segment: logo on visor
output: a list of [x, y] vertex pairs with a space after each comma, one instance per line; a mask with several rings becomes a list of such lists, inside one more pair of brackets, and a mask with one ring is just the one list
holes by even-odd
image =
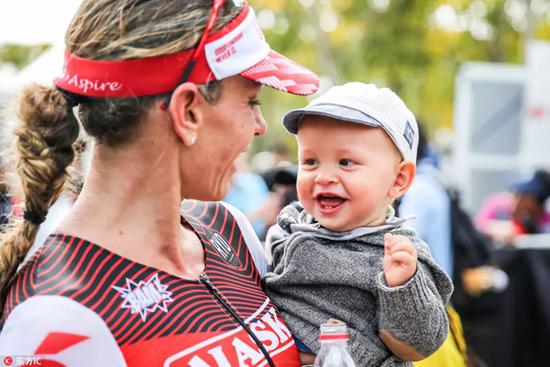
[[238, 53], [237, 46], [236, 48], [236, 43], [243, 39], [244, 33], [240, 32], [224, 44], [214, 50], [216, 57], [215, 62], [220, 63], [234, 55]]
[[412, 149], [413, 148], [414, 134], [415, 136], [414, 131], [411, 126], [409, 122], [407, 120], [405, 130], [403, 135], [408, 144], [410, 149]]

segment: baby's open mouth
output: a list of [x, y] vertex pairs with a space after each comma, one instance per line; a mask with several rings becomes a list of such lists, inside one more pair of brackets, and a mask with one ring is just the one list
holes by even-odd
[[320, 205], [321, 209], [326, 210], [334, 209], [338, 207], [344, 203], [347, 200], [335, 194], [325, 193], [324, 193], [322, 194], [317, 195], [316, 199]]

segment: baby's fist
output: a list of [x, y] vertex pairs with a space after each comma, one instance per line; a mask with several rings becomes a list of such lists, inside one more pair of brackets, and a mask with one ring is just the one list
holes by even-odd
[[391, 287], [401, 286], [410, 280], [416, 271], [417, 265], [417, 253], [411, 241], [405, 236], [386, 233], [384, 237], [384, 250], [383, 269], [387, 285]]

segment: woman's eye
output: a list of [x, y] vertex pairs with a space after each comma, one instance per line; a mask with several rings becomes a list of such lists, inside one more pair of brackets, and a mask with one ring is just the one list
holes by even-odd
[[261, 101], [260, 100], [256, 98], [253, 98], [248, 101], [250, 102], [248, 102], [251, 107], [259, 106], [261, 105]]
[[345, 167], [349, 167], [353, 165], [353, 162], [351, 160], [347, 159], [341, 159], [339, 162], [340, 165]]

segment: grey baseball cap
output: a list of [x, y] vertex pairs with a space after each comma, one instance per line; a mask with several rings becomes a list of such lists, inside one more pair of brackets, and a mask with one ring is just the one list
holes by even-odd
[[305, 116], [321, 116], [363, 125], [382, 128], [390, 137], [401, 154], [404, 160], [416, 162], [418, 142], [418, 127], [414, 115], [400, 98], [388, 88], [379, 88], [375, 85], [358, 82], [352, 82], [339, 86], [332, 87], [325, 93], [311, 102], [306, 107], [289, 111], [283, 118], [283, 124], [290, 133], [297, 134], [300, 123]]

